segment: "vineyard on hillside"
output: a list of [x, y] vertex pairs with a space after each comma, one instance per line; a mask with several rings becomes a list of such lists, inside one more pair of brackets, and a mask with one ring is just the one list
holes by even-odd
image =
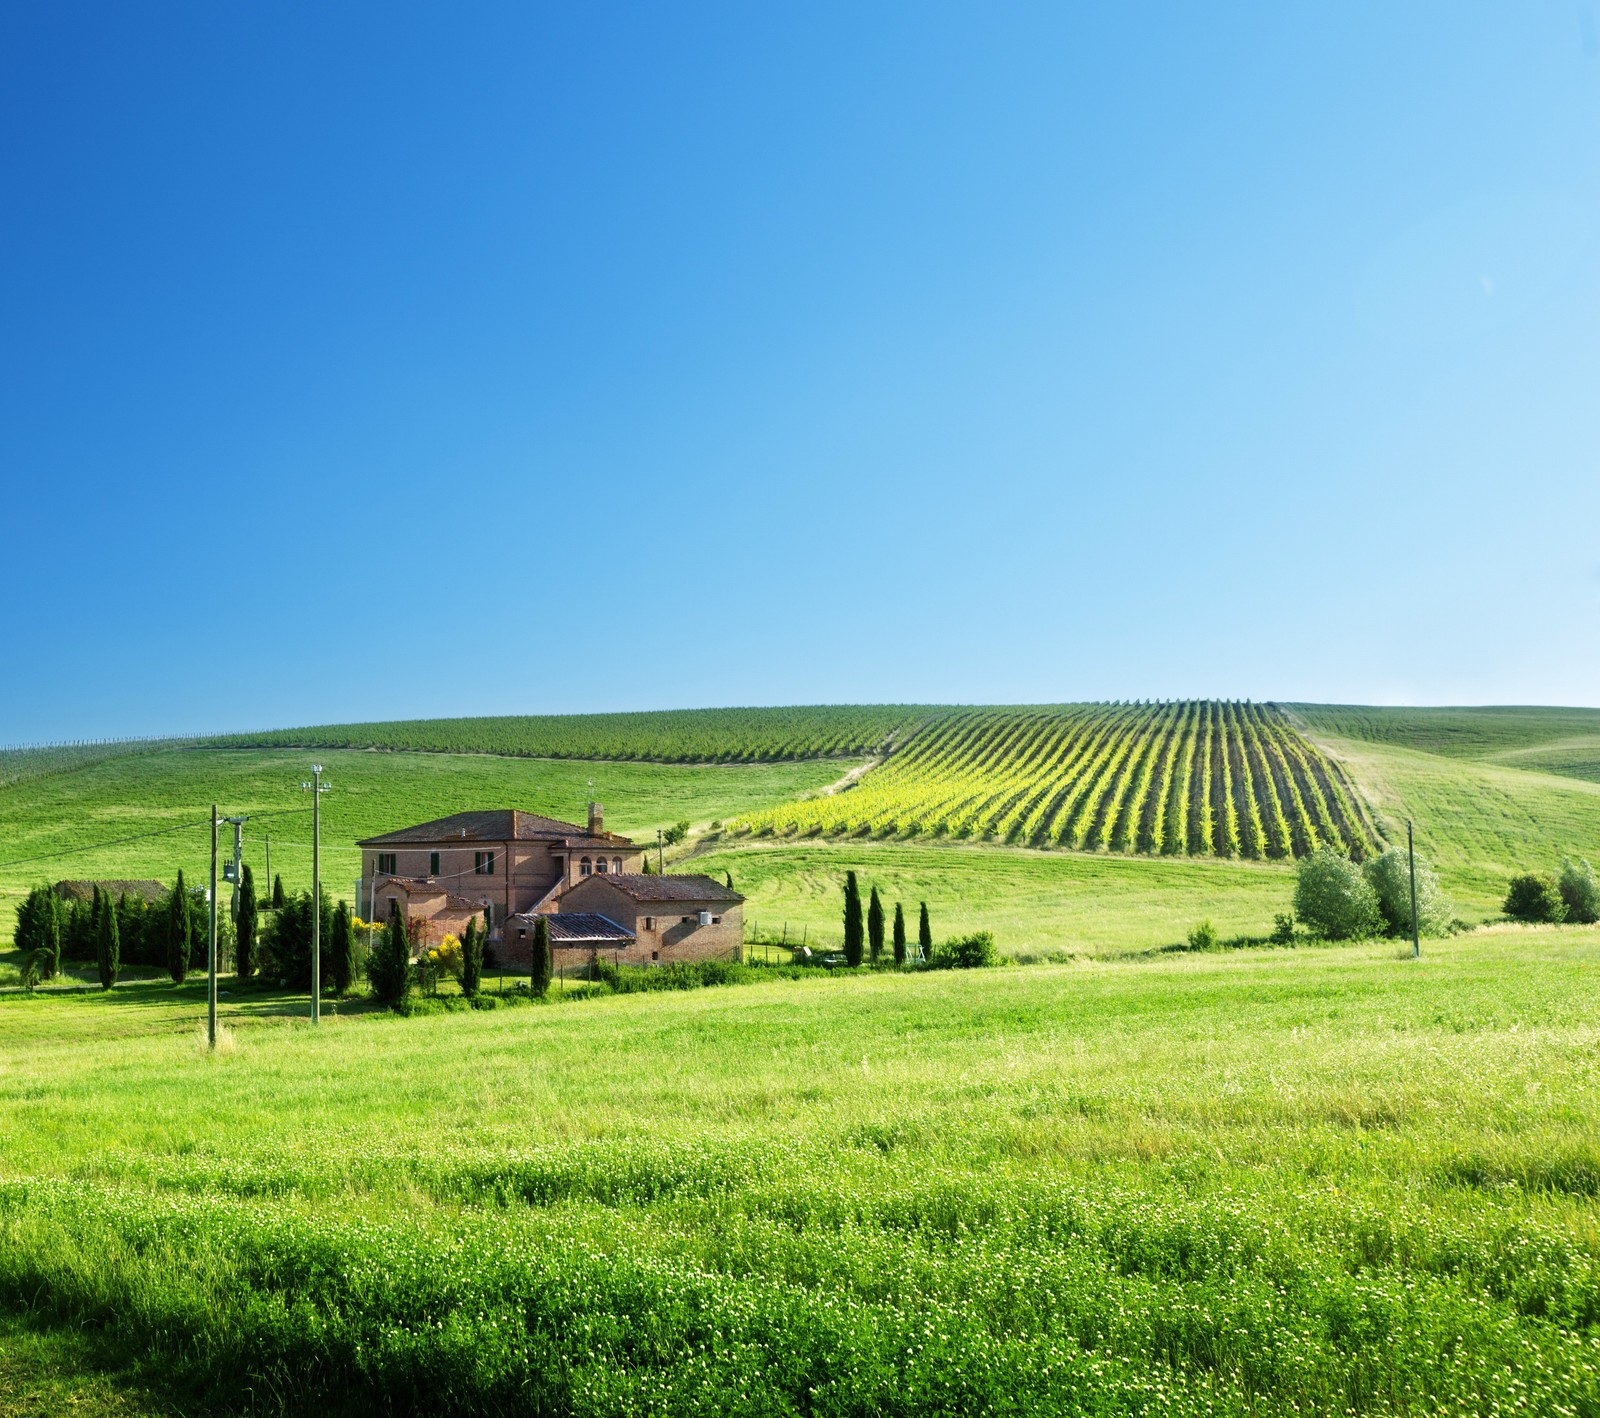
[[982, 838], [1025, 845], [1150, 854], [1280, 859], [1303, 856], [1325, 842], [1360, 858], [1374, 849], [1380, 836], [1359, 797], [1337, 764], [1294, 731], [1277, 706], [1213, 701], [1181, 701], [1161, 704], [1091, 704], [1054, 707], [956, 710], [923, 722], [885, 763], [843, 791], [751, 814], [734, 824], [735, 830], [763, 835]]
[[213, 747], [290, 747], [370, 749], [417, 752], [478, 753], [519, 757], [672, 763], [730, 763], [771, 762], [880, 752], [940, 710], [923, 707], [893, 706], [815, 706], [772, 708], [738, 708], [599, 714], [484, 717], [335, 725], [221, 736], [207, 741]]

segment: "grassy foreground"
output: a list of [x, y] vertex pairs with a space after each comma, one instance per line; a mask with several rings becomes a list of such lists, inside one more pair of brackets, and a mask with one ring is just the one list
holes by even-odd
[[830, 978], [405, 1020], [341, 1013], [316, 1031], [229, 1005], [233, 1048], [211, 1057], [195, 1046], [199, 993], [143, 984], [100, 995], [0, 998], [0, 1302], [8, 1312], [0, 1396], [105, 1414], [213, 1407], [572, 1413], [1583, 1413], [1600, 1410], [1600, 932], [1504, 930], [1441, 941], [1412, 963], [1390, 945], [1098, 962], [963, 974]]

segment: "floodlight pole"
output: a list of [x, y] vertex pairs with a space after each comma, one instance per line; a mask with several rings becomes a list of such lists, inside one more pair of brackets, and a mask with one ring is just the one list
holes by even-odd
[[1407, 823], [1408, 841], [1408, 859], [1410, 875], [1410, 897], [1413, 934], [1413, 958], [1420, 957], [1420, 939], [1417, 906], [1415, 859], [1412, 822], [1408, 819]]
[[209, 915], [208, 945], [207, 1020], [208, 1047], [215, 1050], [217, 1040], [217, 900], [218, 809], [214, 803], [211, 810], [210, 888], [208, 893]]

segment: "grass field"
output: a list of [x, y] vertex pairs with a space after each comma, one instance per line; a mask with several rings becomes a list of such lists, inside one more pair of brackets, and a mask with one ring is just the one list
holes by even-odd
[[1172, 956], [969, 973], [840, 977], [405, 1020], [340, 1013], [316, 1030], [275, 1017], [269, 996], [230, 1020], [233, 1049], [209, 1058], [195, 1044], [200, 992], [147, 984], [73, 997], [0, 997], [0, 1296], [13, 1318], [1, 1333], [0, 1398], [14, 1411], [139, 1414], [254, 1404], [259, 1410], [635, 1413], [1597, 1413], [1600, 1402], [1600, 932], [1504, 929], [1438, 943], [1413, 963], [1386, 946]]
[[848, 869], [859, 871], [863, 893], [877, 885], [892, 916], [894, 901], [904, 902], [909, 932], [916, 934], [918, 902], [928, 902], [937, 939], [976, 929], [992, 930], [1003, 953], [1039, 955], [1058, 952], [1101, 956], [1180, 944], [1191, 927], [1209, 917], [1224, 936], [1267, 936], [1275, 913], [1290, 910], [1294, 879], [1288, 865], [1029, 851], [987, 844], [863, 842], [770, 843], [735, 838], [713, 843], [681, 861], [678, 869], [730, 874], [747, 900], [744, 919], [767, 940], [774, 932], [835, 949], [842, 943], [841, 884]]

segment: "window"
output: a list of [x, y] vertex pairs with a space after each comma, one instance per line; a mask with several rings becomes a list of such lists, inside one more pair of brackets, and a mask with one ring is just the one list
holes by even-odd
[[523, 928], [518, 928], [518, 939], [525, 939], [527, 934], [526, 930]]
[[474, 873], [480, 875], [494, 875], [494, 851], [474, 852]]
[[720, 925], [722, 920], [721, 916], [713, 916], [712, 921], [712, 925]]
[[607, 861], [603, 856], [596, 860], [595, 866], [597, 874], [607, 874]]
[[621, 857], [613, 858], [612, 868], [614, 873], [621, 874], [623, 870], [623, 863]]
[[393, 875], [396, 871], [396, 858], [394, 853], [378, 853], [376, 861], [376, 873], [383, 875]]
[[430, 855], [430, 861], [429, 876], [437, 876], [440, 872], [440, 856], [438, 852], [432, 852]]
[[580, 876], [585, 877], [591, 876], [592, 871], [592, 860], [588, 857], [583, 857], [580, 862]]
[[659, 951], [652, 951], [651, 956], [652, 961], [659, 961]]
[[681, 917], [680, 924], [692, 924], [695, 918], [691, 916], [685, 916]]
[[644, 917], [643, 928], [648, 931], [653, 931], [655, 927], [654, 917]]

